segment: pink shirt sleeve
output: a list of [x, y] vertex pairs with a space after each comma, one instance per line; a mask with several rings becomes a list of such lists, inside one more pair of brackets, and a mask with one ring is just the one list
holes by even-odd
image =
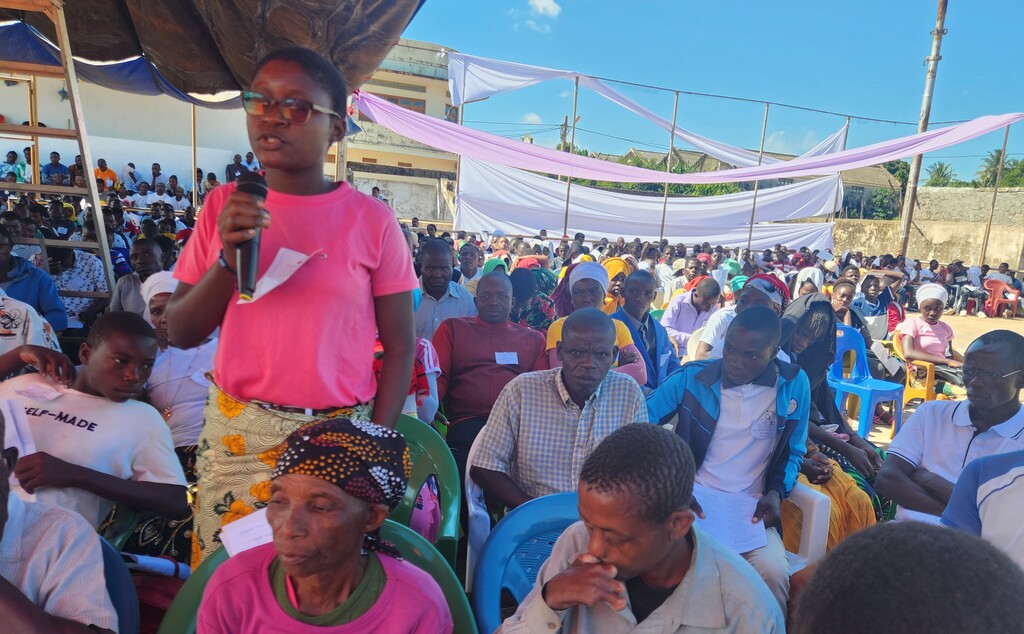
[[[388, 217], [383, 218], [380, 235], [375, 248], [379, 248], [380, 259], [378, 268], [373, 272], [371, 281], [373, 296], [378, 297], [410, 291], [417, 287], [417, 283], [408, 244], [397, 221], [391, 216], [389, 211]], [[384, 205], [371, 200], [371, 204]]]
[[187, 243], [175, 267], [174, 277], [184, 283], [194, 286], [216, 261], [222, 248], [222, 245], [217, 227], [217, 219], [226, 201], [227, 196], [236, 189], [234, 184], [216, 187], [205, 199], [202, 212], [197, 219], [194, 233]]

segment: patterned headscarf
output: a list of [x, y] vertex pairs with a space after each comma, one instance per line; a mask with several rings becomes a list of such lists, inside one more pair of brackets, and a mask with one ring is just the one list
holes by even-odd
[[[335, 484], [344, 492], [372, 504], [383, 504], [393, 510], [404, 498], [412, 465], [409, 449], [402, 435], [395, 431], [370, 422], [340, 418], [334, 418], [305, 424], [289, 435], [273, 472], [272, 478], [290, 474], [308, 475]], [[376, 532], [366, 536], [365, 549], [382, 551], [398, 556], [394, 547], [382, 541]]]
[[752, 287], [763, 293], [767, 296], [784, 311], [790, 299], [788, 287], [776, 276], [768, 274], [757, 274], [750, 277], [743, 288]]

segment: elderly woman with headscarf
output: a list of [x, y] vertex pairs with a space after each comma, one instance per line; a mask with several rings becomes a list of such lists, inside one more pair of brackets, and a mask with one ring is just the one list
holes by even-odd
[[[696, 360], [721, 357], [726, 331], [737, 314], [754, 305], [762, 305], [770, 308], [781, 316], [790, 298], [788, 289], [785, 283], [773, 274], [757, 274], [749, 278], [741, 289], [734, 305], [720, 309], [713, 314], [706, 324], [700, 337], [695, 355]], [[779, 357], [784, 360], [788, 360], [785, 354], [780, 351]]]
[[[212, 371], [217, 342], [215, 337], [192, 349], [177, 348], [169, 342], [165, 314], [166, 306], [178, 283], [171, 272], [162, 271], [150, 275], [142, 285], [141, 294], [147, 306], [157, 337], [159, 350], [145, 389], [145, 399], [161, 413], [170, 430], [175, 449], [188, 483], [190, 502], [193, 498], [197, 478], [195, 468], [197, 446], [204, 421], [204, 407], [208, 396], [209, 384], [206, 374]], [[176, 520], [155, 516], [142, 518], [124, 548], [129, 552], [157, 556], [170, 556], [186, 564], [192, 557], [191, 536], [193, 519], [191, 513], [187, 518]]]
[[374, 423], [336, 418], [309, 423], [290, 434], [284, 444], [264, 459], [275, 464], [267, 492], [267, 518], [273, 533], [273, 542], [236, 555], [216, 570], [205, 591], [198, 615], [198, 634], [285, 632], [292, 634], [361, 634], [450, 633], [453, 629], [452, 619], [440, 587], [429, 575], [401, 559], [395, 547], [381, 539], [380, 528], [388, 514], [403, 498], [411, 465], [409, 450], [401, 434]]
[[811, 394], [809, 422], [808, 451], [801, 470], [809, 483], [821, 486], [833, 499], [835, 509], [830, 524], [829, 548], [848, 534], [873, 524], [882, 506], [871, 485], [882, 463], [883, 456], [873, 445], [855, 433], [835, 405], [835, 398], [827, 380], [829, 370], [836, 358], [836, 315], [829, 298], [820, 292], [801, 296], [788, 305], [782, 317], [782, 338], [780, 344], [792, 362], [800, 366], [808, 377]]
[[[553, 297], [563, 317], [550, 324], [547, 333], [547, 350], [552, 368], [560, 367], [561, 363], [557, 354], [557, 345], [561, 338], [563, 325], [567, 316], [575, 310], [588, 307], [601, 308], [605, 299], [609, 283], [608, 270], [601, 265], [593, 262], [581, 262], [571, 267], [563, 283], [559, 285]], [[613, 318], [613, 323], [616, 329], [616, 344], [618, 348], [617, 366], [614, 370], [625, 373], [634, 378], [642, 387], [647, 381], [646, 365], [630, 334], [628, 326], [622, 322]], [[565, 304], [566, 294], [571, 302], [571, 310], [566, 310]]]

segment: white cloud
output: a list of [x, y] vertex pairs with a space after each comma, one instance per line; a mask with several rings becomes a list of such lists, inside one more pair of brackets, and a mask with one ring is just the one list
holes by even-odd
[[550, 30], [550, 25], [543, 23], [538, 23], [533, 20], [525, 20], [522, 24], [527, 28], [539, 33], [549, 33], [551, 29]]
[[543, 122], [542, 118], [537, 113], [529, 112], [524, 114], [521, 120], [522, 123], [533, 124], [542, 124]]
[[506, 10], [506, 15], [511, 18], [515, 19], [520, 16], [520, 11], [515, 8], [510, 8]]
[[565, 99], [572, 97], [573, 93], [567, 90], [562, 92], [559, 95], [560, 98]]
[[561, 6], [554, 0], [529, 0], [529, 5], [532, 13], [539, 15], [555, 18], [560, 14]]

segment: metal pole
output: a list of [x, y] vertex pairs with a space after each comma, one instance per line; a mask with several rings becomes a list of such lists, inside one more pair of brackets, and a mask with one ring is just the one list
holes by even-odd
[[[836, 218], [839, 214], [840, 199], [839, 199], [842, 188], [842, 180], [841, 171], [837, 173], [839, 180], [837, 184], [834, 200], [832, 213], [831, 215]], [[846, 124], [841, 151], [846, 149], [851, 118], [848, 115], [846, 119]]]
[[999, 164], [997, 170], [997, 176], [994, 185], [989, 218], [987, 223], [980, 257], [978, 263], [979, 266], [984, 264], [993, 220], [997, 195], [1004, 164], [1009, 131], [1009, 126], [1006, 126]]
[[[672, 160], [674, 152], [674, 142], [677, 118], [679, 97], [679, 92], [675, 90], [674, 95], [672, 126], [670, 137], [670, 144], [667, 158], [666, 173], [671, 175], [672, 164]], [[659, 240], [664, 239], [665, 228], [669, 187], [667, 180], [664, 186], [663, 205], [663, 211], [661, 219], [660, 232]]]
[[[85, 169], [90, 169], [93, 163], [87, 137], [86, 125], [70, 43], [65, 16], [63, 3], [54, 3], [54, 13], [48, 12], [54, 22], [65, 75], [66, 86], [78, 140], [79, 147]], [[104, 265], [104, 270], [109, 293], [113, 293], [116, 283], [110, 253], [110, 246], [103, 219], [98, 189], [95, 178], [86, 176], [86, 195], [90, 200], [92, 205], [91, 216], [94, 222], [100, 251], [99, 256]]]
[[[574, 82], [573, 105], [572, 124], [569, 151], [571, 154], [575, 146], [574, 141], [575, 137], [578, 99], [579, 77], [576, 76]], [[562, 235], [567, 235], [569, 214], [571, 186], [571, 176], [567, 176], [566, 196]]]
[[[940, 51], [942, 37], [947, 32], [944, 27], [944, 23], [948, 0], [939, 0], [935, 29], [931, 32], [933, 36], [931, 53], [928, 59], [928, 67], [918, 127], [918, 134], [927, 131], [938, 63], [941, 58]], [[901, 221], [901, 244], [899, 254], [905, 256], [908, 246], [913, 215], [916, 200], [917, 184], [921, 169], [922, 155], [918, 154], [913, 157], [907, 184], [907, 191], [905, 196]]]
[[191, 106], [191, 136], [192, 158], [192, 203], [194, 207], [199, 207], [198, 192], [198, 185], [201, 179], [197, 178], [196, 173], [198, 167], [197, 158], [197, 126], [196, 107], [194, 103]]
[[[41, 181], [40, 149], [39, 136], [33, 133], [30, 153], [31, 167], [31, 182], [38, 185], [42, 184]], [[37, 78], [33, 75], [30, 80], [29, 84], [30, 100], [30, 115], [29, 122], [31, 126], [35, 127], [39, 125], [38, 116], [38, 87]]]
[[[747, 247], [748, 254], [751, 250], [752, 236], [755, 218], [756, 208], [759, 186], [759, 180], [755, 180], [753, 194], [751, 216], [750, 216]], [[763, 158], [765, 139], [770, 104], [766, 102], [765, 105], [762, 129], [759, 149], [758, 164], [760, 166], [762, 162]]]

